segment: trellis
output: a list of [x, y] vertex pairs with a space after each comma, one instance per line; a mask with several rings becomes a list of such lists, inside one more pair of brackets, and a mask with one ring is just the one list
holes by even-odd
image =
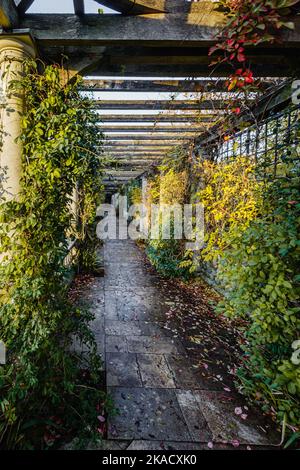
[[[221, 162], [235, 159], [237, 157], [243, 157], [252, 158], [259, 166], [264, 168], [265, 172], [264, 176], [269, 175], [273, 177], [280, 176], [280, 161], [284, 161], [288, 159], [292, 159], [294, 164], [299, 164], [300, 160], [300, 105], [296, 106], [291, 106], [284, 110], [276, 113], [267, 118], [254, 124], [246, 129], [226, 138], [221, 144], [214, 143], [209, 150], [207, 146], [205, 151], [214, 161]], [[286, 147], [289, 147], [289, 155], [286, 154]]]

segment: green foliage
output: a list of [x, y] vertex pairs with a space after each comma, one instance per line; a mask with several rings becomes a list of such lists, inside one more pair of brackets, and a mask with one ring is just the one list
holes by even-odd
[[[49, 417], [61, 415], [64, 422], [60, 425], [66, 433], [75, 425], [86, 433], [97, 426], [96, 405], [105, 407], [103, 394], [95, 386], [85, 389], [78, 354], [71, 350], [72, 338], [77, 337], [89, 346], [91, 352], [88, 363], [91, 385], [98, 382], [99, 362], [94, 341], [87, 324], [93, 318], [89, 313], [76, 308], [68, 301], [66, 281], [67, 269], [63, 266], [68, 250], [67, 240], [74, 225], [70, 211], [71, 195], [77, 182], [82, 193], [81, 208], [86, 217], [79, 216], [79, 223], [81, 227], [91, 224], [96, 202], [93, 198], [93, 193], [100, 190], [99, 179], [102, 164], [94, 150], [101, 138], [89, 100], [81, 97], [78, 91], [79, 78], [74, 83], [62, 84], [60, 67], [48, 66], [31, 61], [24, 64], [25, 72], [22, 80], [15, 80], [11, 85], [14, 92], [21, 92], [25, 97], [25, 112], [22, 118], [22, 132], [20, 138], [23, 146], [21, 192], [17, 200], [3, 202], [1, 206], [0, 245], [4, 258], [0, 265], [0, 320], [1, 338], [6, 343], [8, 354], [8, 363], [0, 369], [0, 441], [5, 448], [31, 448], [35, 446], [43, 448], [49, 446], [49, 437], [44, 437], [45, 426], [56, 426]], [[81, 241], [83, 245], [86, 236], [84, 232]]]
[[280, 163], [280, 177], [274, 179], [269, 184], [264, 197], [264, 213], [250, 223], [246, 230], [242, 230], [237, 226], [226, 239], [227, 249], [221, 258], [219, 266], [219, 276], [227, 291], [226, 299], [218, 308], [230, 316], [243, 317], [247, 323], [245, 334], [246, 341], [243, 346], [245, 353], [244, 365], [238, 372], [242, 392], [256, 400], [260, 401], [263, 409], [274, 414], [279, 423], [286, 421], [289, 430], [299, 430], [300, 414], [300, 371], [297, 353], [293, 349], [294, 342], [300, 338], [300, 307], [299, 303], [300, 285], [299, 267], [300, 263], [300, 171], [298, 159], [289, 150]]
[[[244, 355], [237, 373], [237, 383], [241, 392], [260, 405], [264, 411], [272, 415], [283, 428], [283, 437], [288, 439], [286, 446], [294, 445], [299, 436], [300, 410], [300, 307], [299, 303], [300, 285], [300, 239], [299, 235], [300, 217], [300, 181], [299, 148], [291, 138], [289, 145], [279, 147], [276, 159], [270, 152], [257, 162], [241, 157], [219, 163], [205, 161], [193, 168], [193, 177], [198, 186], [192, 199], [204, 203], [205, 215], [206, 244], [201, 254], [201, 262], [214, 262], [218, 268], [218, 275], [226, 295], [216, 310], [230, 317], [239, 317], [243, 318], [244, 338], [242, 345]], [[186, 260], [181, 242], [177, 240], [163, 240], [161, 235], [158, 240], [149, 240], [147, 250], [148, 256], [159, 272], [171, 276], [187, 277], [186, 273], [190, 274], [193, 261], [190, 253], [186, 253]], [[164, 201], [171, 203], [184, 200], [181, 185], [175, 182], [183, 170], [182, 164], [166, 159], [161, 173], [150, 182], [148, 200], [152, 202]], [[299, 135], [299, 129], [294, 129], [295, 135]]]
[[261, 196], [263, 185], [256, 180], [254, 163], [244, 157], [240, 157], [230, 161], [226, 161], [219, 163], [208, 161], [207, 160], [199, 163], [195, 171], [201, 183], [200, 188], [195, 194], [194, 198], [202, 203], [205, 209], [205, 247], [202, 251], [201, 256], [205, 261], [210, 261], [218, 259], [227, 247], [230, 233], [238, 226], [239, 233], [246, 229], [250, 222], [256, 218], [261, 208], [262, 200]]
[[177, 173], [185, 171], [189, 169], [191, 161], [191, 157], [190, 152], [186, 147], [180, 145], [172, 148], [168, 151], [163, 159], [161, 164], [159, 168], [163, 172], [161, 173], [166, 173], [171, 170]]
[[[177, 240], [174, 236], [174, 215], [161, 213], [156, 228], [158, 235], [156, 239], [149, 237], [146, 252], [150, 261], [160, 273], [168, 277], [179, 277], [186, 278], [190, 277], [191, 273], [190, 253], [185, 253], [185, 245], [184, 240]], [[148, 191], [146, 204], [149, 212], [151, 204], [162, 204], [166, 205], [183, 204], [187, 194], [188, 178], [188, 174], [183, 163], [184, 149], [176, 148], [176, 155], [181, 155], [182, 159], [175, 164], [169, 153], [160, 168], [160, 174], [156, 175], [152, 180], [148, 182]], [[165, 225], [170, 227], [170, 239], [164, 239], [163, 234]]]
[[126, 186], [126, 193], [128, 200], [128, 206], [129, 206], [142, 203], [142, 191], [139, 180], [134, 180]]
[[163, 239], [162, 234], [163, 225], [162, 220], [160, 220], [159, 229], [159, 235], [157, 239], [148, 239], [148, 245], [147, 243], [146, 253], [150, 261], [155, 267], [157, 271], [167, 277], [180, 277], [185, 279], [189, 278], [191, 274], [190, 267], [190, 263], [184, 264], [183, 260], [185, 256], [185, 250], [184, 241], [174, 239], [174, 220], [172, 216], [163, 222], [170, 224], [170, 239]]

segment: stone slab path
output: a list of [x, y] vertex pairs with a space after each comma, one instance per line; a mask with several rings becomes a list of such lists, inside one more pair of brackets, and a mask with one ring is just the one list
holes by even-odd
[[[110, 419], [107, 440], [103, 446], [108, 449], [143, 449], [150, 450], [175, 449], [184, 450], [217, 448], [263, 448], [278, 444], [278, 436], [266, 426], [261, 414], [251, 410], [239, 395], [229, 398], [223, 391], [211, 384], [207, 386], [198, 380], [194, 374], [183, 344], [160, 325], [173, 300], [160, 289], [161, 278], [145, 268], [140, 251], [133, 241], [106, 241], [104, 248], [105, 276], [94, 281], [88, 296], [96, 317], [92, 326], [100, 351], [103, 357], [108, 389], [120, 413]], [[241, 408], [246, 419], [235, 412], [237, 408]]]

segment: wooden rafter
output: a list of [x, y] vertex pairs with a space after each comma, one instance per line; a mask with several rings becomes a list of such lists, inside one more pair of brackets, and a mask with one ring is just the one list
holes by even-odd
[[100, 123], [116, 123], [129, 122], [127, 123], [141, 122], [158, 123], [156, 124], [165, 123], [197, 123], [201, 124], [205, 122], [211, 122], [215, 121], [218, 117], [218, 113], [210, 114], [204, 114], [199, 113], [195, 114], [164, 114], [146, 115], [142, 114], [134, 115], [127, 114], [117, 115], [99, 115], [99, 119]]
[[96, 79], [92, 80], [85, 80], [82, 90], [88, 91], [101, 92], [106, 91], [122, 92], [126, 91], [131, 92], [189, 92], [214, 91], [223, 91], [225, 86], [225, 80], [212, 81], [212, 80], [154, 80], [153, 81], [147, 80], [111, 80]]
[[187, 137], [183, 135], [180, 136], [176, 135], [168, 135], [170, 134], [158, 136], [150, 134], [146, 135], [143, 135], [139, 136], [135, 134], [134, 135], [128, 134], [130, 135], [125, 135], [107, 136], [107, 141], [126, 141], [130, 142], [135, 141], [162, 141], [168, 144], [168, 139], [170, 139], [170, 141], [178, 141], [178, 145], [179, 144], [188, 140], [193, 140], [193, 138], [191, 137]]
[[115, 110], [171, 110], [195, 110], [193, 111], [201, 110], [205, 110], [224, 109], [225, 105], [223, 100], [206, 100], [205, 101], [197, 100], [158, 100], [156, 101], [152, 100], [148, 100], [144, 101], [140, 100], [112, 101], [109, 100], [97, 101], [95, 99], [94, 104], [95, 109], [101, 109], [106, 110], [110, 109]]
[[0, 25], [3, 29], [8, 30], [10, 30], [18, 26], [18, 12], [15, 4], [13, 0], [1, 0], [0, 7]]
[[139, 126], [131, 127], [127, 126], [119, 127], [114, 126], [110, 127], [106, 127], [100, 126], [103, 133], [109, 133], [127, 132], [140, 133], [148, 133], [152, 135], [154, 134], [167, 133], [187, 133], [198, 134], [204, 131], [208, 128], [206, 127], [187, 127], [189, 126], [184, 127], [160, 126], [162, 127], [156, 126]]
[[94, 0], [100, 4], [127, 15], [131, 15], [160, 12], [164, 11], [165, 0]]
[[34, 0], [21, 0], [19, 3], [17, 8], [18, 8], [19, 13], [21, 16], [25, 14], [32, 4], [33, 4]]
[[75, 15], [79, 16], [83, 16], [85, 12], [85, 9], [84, 0], [73, 0], [74, 8]]

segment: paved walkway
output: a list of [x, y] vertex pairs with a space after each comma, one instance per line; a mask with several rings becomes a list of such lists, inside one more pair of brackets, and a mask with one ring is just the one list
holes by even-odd
[[193, 369], [182, 343], [169, 331], [163, 327], [166, 315], [174, 301], [161, 289], [161, 278], [145, 268], [140, 251], [132, 241], [108, 241], [104, 247], [105, 277], [96, 279], [88, 294], [96, 315], [93, 328], [100, 352], [103, 356], [108, 389], [112, 396], [119, 411], [118, 415], [110, 419], [107, 440], [104, 447], [111, 449], [180, 449], [231, 448], [264, 447], [271, 444], [278, 444], [277, 436], [269, 432], [260, 414], [250, 410], [237, 394], [230, 395], [213, 383], [198, 380], [194, 374]]

